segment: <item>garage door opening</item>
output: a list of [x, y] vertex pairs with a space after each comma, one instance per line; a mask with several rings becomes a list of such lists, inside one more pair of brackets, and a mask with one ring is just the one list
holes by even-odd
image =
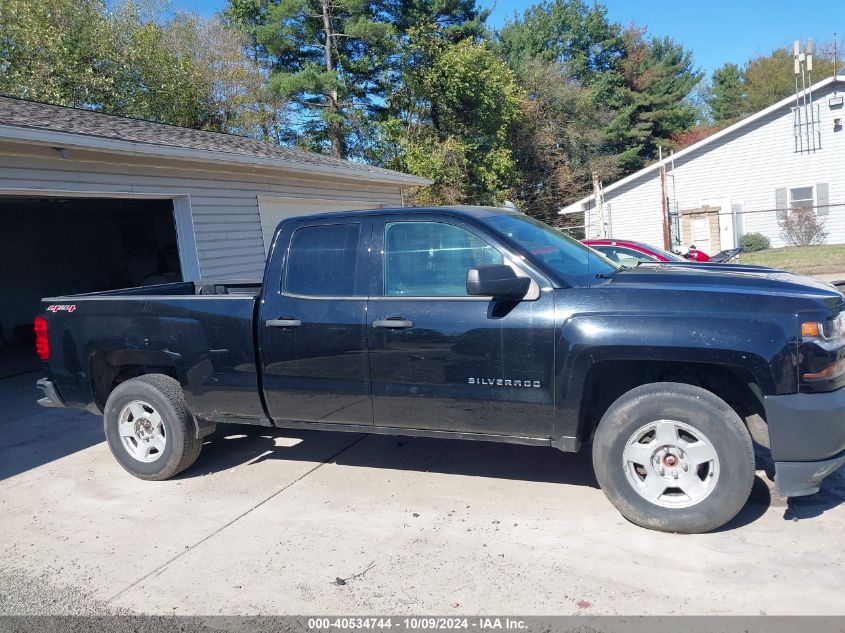
[[32, 322], [42, 297], [122, 288], [182, 280], [172, 200], [91, 198], [23, 197], [0, 196], [0, 320], [0, 378], [39, 369], [40, 365], [33, 351]]

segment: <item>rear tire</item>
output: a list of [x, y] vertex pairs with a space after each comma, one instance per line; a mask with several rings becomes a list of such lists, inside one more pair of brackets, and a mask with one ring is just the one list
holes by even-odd
[[716, 529], [731, 520], [747, 502], [754, 479], [755, 460], [751, 438], [741, 419], [727, 403], [713, 393], [692, 385], [666, 382], [640, 386], [624, 394], [611, 405], [598, 425], [593, 442], [593, 464], [599, 484], [612, 504], [630, 521], [640, 526], [666, 532], [701, 533]]
[[131, 474], [141, 479], [159, 481], [172, 477], [191, 466], [199, 457], [202, 447], [202, 439], [197, 437], [197, 427], [185, 404], [181, 386], [174, 378], [161, 374], [150, 374], [131, 379], [118, 385], [109, 396], [104, 409], [104, 429], [107, 442], [118, 463]]

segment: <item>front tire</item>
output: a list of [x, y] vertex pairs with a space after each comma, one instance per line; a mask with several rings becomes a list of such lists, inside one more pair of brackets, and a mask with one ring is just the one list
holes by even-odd
[[593, 464], [599, 484], [612, 504], [630, 521], [640, 526], [666, 532], [701, 533], [718, 528], [734, 517], [747, 502], [753, 484], [755, 463], [752, 441], [747, 429], [735, 411], [723, 400], [710, 392], [692, 385], [666, 382], [640, 386], [624, 394], [611, 405], [598, 425], [593, 442]]
[[104, 411], [104, 429], [107, 442], [112, 453], [120, 465], [131, 474], [141, 479], [159, 481], [172, 477], [191, 466], [199, 456], [203, 441], [197, 437], [197, 429], [192, 416], [185, 405], [181, 386], [174, 378], [161, 374], [149, 374], [125, 381], [114, 389], [107, 400]]

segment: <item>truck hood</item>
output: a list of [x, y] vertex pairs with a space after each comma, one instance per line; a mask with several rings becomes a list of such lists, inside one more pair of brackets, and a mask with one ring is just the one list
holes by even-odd
[[729, 292], [746, 294], [781, 295], [812, 298], [817, 300], [842, 302], [844, 296], [831, 284], [809, 277], [763, 267], [721, 265], [708, 266], [665, 263], [657, 265], [649, 264], [622, 270], [609, 276], [606, 287], [617, 288], [670, 289], [690, 291], [717, 292]]

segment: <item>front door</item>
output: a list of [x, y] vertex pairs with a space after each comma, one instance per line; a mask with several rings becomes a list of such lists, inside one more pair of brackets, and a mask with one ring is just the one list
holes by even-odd
[[[554, 316], [552, 293], [539, 290], [545, 280], [509, 254], [495, 239], [460, 219], [406, 216], [385, 219], [374, 226], [369, 313], [368, 317], [374, 424], [378, 426], [550, 438], [553, 430]], [[535, 279], [526, 301], [500, 302], [488, 297], [467, 296], [465, 284], [468, 270], [473, 266], [507, 262], [519, 272]]]
[[369, 239], [372, 222], [366, 218], [340, 218], [290, 223], [279, 235], [266, 279], [279, 278], [271, 272], [277, 267], [284, 271], [278, 288], [264, 288], [264, 303], [260, 309], [260, 352], [262, 361], [265, 398], [271, 419], [329, 423], [372, 424], [371, 388], [367, 348], [367, 295], [369, 259], [366, 246]]

